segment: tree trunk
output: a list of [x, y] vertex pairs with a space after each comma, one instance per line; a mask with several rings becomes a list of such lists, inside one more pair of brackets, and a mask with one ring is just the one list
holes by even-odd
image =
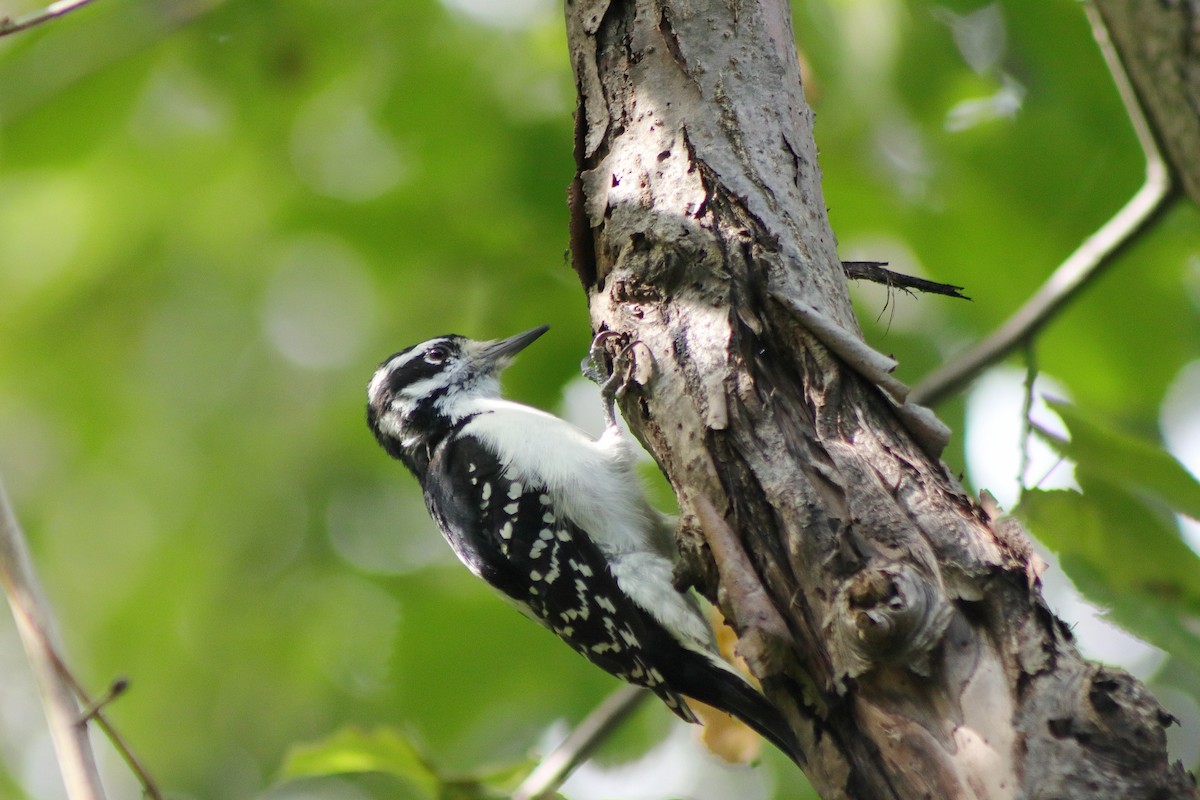
[[1189, 0], [1178, 2], [1142, 2], [1138, 0], [1093, 0], [1158, 138], [1159, 145], [1186, 192], [1194, 202], [1200, 203], [1200, 2]]
[[587, 292], [594, 330], [614, 330], [633, 345], [633, 382], [622, 400], [623, 413], [673, 484], [681, 509], [680, 541], [692, 582], [717, 601], [740, 636], [739, 651], [791, 721], [807, 754], [805, 771], [823, 798], [1083, 798], [1196, 797], [1190, 776], [1167, 760], [1165, 727], [1171, 719], [1131, 675], [1081, 660], [1064, 625], [1050, 613], [1037, 590], [1037, 566], [1019, 524], [984, 512], [938, 460], [943, 429], [926, 411], [903, 404], [904, 387], [888, 376], [889, 361], [862, 344], [824, 207], [810, 112], [803, 98], [788, 6], [781, 0], [567, 0], [569, 49], [579, 94], [576, 146], [577, 175], [571, 191], [573, 263]]

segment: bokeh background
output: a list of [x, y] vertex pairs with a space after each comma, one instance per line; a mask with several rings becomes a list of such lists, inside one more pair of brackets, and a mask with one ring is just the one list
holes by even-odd
[[[415, 482], [377, 448], [363, 424], [364, 386], [378, 361], [403, 346], [448, 331], [489, 339], [549, 322], [553, 329], [506, 374], [510, 395], [596, 426], [599, 411], [577, 368], [590, 340], [583, 294], [565, 259], [573, 97], [560, 6], [552, 0], [225, 0], [101, 0], [69, 16], [0, 43], [0, 468], [60, 620], [71, 664], [97, 692], [119, 674], [133, 683], [109, 714], [174, 799], [433, 797], [437, 779], [380, 775], [296, 777], [295, 755], [392, 742], [391, 754], [413, 747], [440, 776], [484, 776], [502, 786], [614, 688], [614, 683], [496, 599], [456, 563], [424, 511]], [[853, 288], [868, 341], [901, 361], [900, 378], [911, 383], [1005, 319], [1079, 242], [1125, 202], [1142, 180], [1141, 155], [1078, 4], [1069, 0], [935, 3], [924, 0], [797, 0], [793, 5], [833, 224], [845, 258], [888, 260], [895, 269], [965, 286], [973, 303]], [[973, 489], [986, 487], [1011, 508], [1021, 485], [1085, 488], [1054, 495], [1029, 522], [1064, 558], [1047, 573], [1048, 597], [1075, 629], [1086, 652], [1141, 675], [1183, 724], [1172, 731], [1172, 752], [1191, 767], [1200, 762], [1200, 580], [1194, 531], [1154, 489], [1098, 480], [1036, 441], [1021, 459], [1024, 358], [1013, 359], [937, 410], [956, 432], [945, 458]], [[1182, 202], [1036, 340], [1039, 392], [1071, 400], [1090, 421], [1095, 464], [1113, 465], [1113, 441], [1200, 465], [1200, 212]], [[569, 798], [797, 798], [795, 769], [773, 752], [760, 770], [721, 767], [697, 748], [690, 730], [650, 705], [563, 791]], [[0, 797], [49, 799], [64, 797], [23, 655], [7, 614], [0, 617]], [[137, 797], [139, 790], [110, 748], [98, 743], [112, 797]], [[1151, 644], [1120, 631], [1073, 591], [1067, 573]], [[1038, 402], [1038, 422], [1060, 431], [1063, 423]], [[0, 13], [21, 14], [37, 4], [5, 0]]]

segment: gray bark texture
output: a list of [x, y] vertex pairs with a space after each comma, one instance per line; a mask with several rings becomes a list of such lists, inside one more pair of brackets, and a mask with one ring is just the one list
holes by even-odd
[[1189, 197], [1200, 204], [1200, 0], [1173, 0], [1158, 2], [1139, 0], [1093, 0], [1152, 126], [1164, 155]]
[[568, 42], [579, 96], [576, 145], [577, 175], [571, 190], [573, 263], [588, 294], [593, 328], [618, 332], [610, 350], [630, 341], [631, 382], [620, 403], [627, 420], [670, 479], [681, 506], [680, 542], [689, 574], [680, 577], [716, 600], [740, 636], [739, 652], [792, 723], [806, 752], [804, 771], [825, 800], [891, 798], [1196, 798], [1193, 778], [1167, 758], [1165, 728], [1172, 720], [1140, 683], [1124, 672], [1084, 661], [1038, 592], [1038, 565], [1020, 524], [976, 503], [937, 459], [944, 431], [930, 413], [904, 403], [904, 387], [887, 375], [891, 363], [861, 342], [825, 210], [809, 109], [803, 99], [789, 8], [782, 0], [566, 0]]

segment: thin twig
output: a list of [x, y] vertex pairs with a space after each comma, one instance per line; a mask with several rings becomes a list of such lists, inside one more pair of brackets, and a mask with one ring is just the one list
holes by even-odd
[[1026, 487], [1026, 476], [1031, 463], [1030, 442], [1032, 434], [1032, 417], [1035, 400], [1035, 386], [1038, 375], [1037, 355], [1032, 341], [1027, 341], [1026, 346], [1026, 372], [1024, 384], [1024, 395], [1022, 409], [1022, 418], [1020, 440], [1020, 456], [1017, 476], [1018, 491], [1023, 492]]
[[552, 795], [579, 765], [583, 763], [612, 732], [650, 696], [648, 690], [632, 685], [623, 685], [603, 700], [566, 738], [562, 743], [544, 758], [514, 792], [513, 800], [541, 800]]
[[59, 666], [64, 672], [79, 698], [90, 710], [88, 716], [104, 733], [113, 747], [122, 758], [141, 785], [144, 797], [150, 800], [163, 800], [163, 795], [149, 771], [141, 761], [104, 713], [104, 706], [124, 690], [116, 691], [119, 679], [111, 686], [108, 695], [99, 701], [90, 701], [86, 692], [74, 677], [60, 661]]
[[1146, 160], [1146, 179], [1127, 204], [1076, 249], [1025, 304], [994, 332], [970, 349], [925, 377], [910, 393], [909, 401], [925, 405], [935, 405], [957, 391], [988, 367], [1005, 357], [1031, 338], [1108, 265], [1141, 232], [1162, 215], [1174, 193], [1176, 182], [1158, 147], [1153, 131], [1102, 21], [1090, 3], [1084, 3], [1094, 34], [1117, 88]]
[[0, 484], [0, 580], [12, 610], [16, 625], [40, 691], [44, 710], [69, 800], [103, 800], [104, 794], [85, 725], [79, 724], [80, 710], [74, 688], [62, 673], [60, 659], [53, 643], [55, 638], [53, 617], [34, 572], [25, 539], [11, 508], [2, 484]]
[[129, 686], [128, 680], [124, 678], [118, 678], [113, 680], [108, 689], [101, 697], [89, 702], [85, 702], [85, 706], [79, 720], [79, 724], [85, 724], [99, 715], [104, 708], [127, 690]]
[[57, 651], [51, 648], [49, 655], [58, 674], [70, 686], [78, 700], [84, 707], [77, 722], [81, 727], [91, 719], [107, 736], [110, 743], [126, 763], [143, 788], [143, 795], [150, 800], [163, 800], [163, 796], [151, 774], [104, 713], [105, 706], [128, 689], [129, 683], [126, 678], [118, 678], [114, 680], [105, 696], [99, 699], [92, 699], [88, 691], [75, 676]]
[[82, 6], [89, 4], [93, 0], [59, 0], [38, 11], [14, 18], [5, 17], [0, 19], [0, 37], [11, 35], [36, 26], [70, 12]]

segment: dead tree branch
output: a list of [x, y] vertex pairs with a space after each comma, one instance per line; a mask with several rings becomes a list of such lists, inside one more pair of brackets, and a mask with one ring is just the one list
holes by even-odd
[[865, 280], [886, 286], [890, 289], [899, 289], [910, 293], [915, 292], [938, 294], [958, 299], [971, 299], [961, 293], [965, 287], [928, 280], [886, 269], [886, 262], [864, 261], [843, 261], [843, 268], [849, 280]]

